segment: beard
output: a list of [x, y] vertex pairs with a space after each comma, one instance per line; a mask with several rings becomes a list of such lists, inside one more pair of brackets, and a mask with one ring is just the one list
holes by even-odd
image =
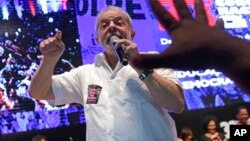
[[120, 32], [116, 31], [115, 33], [108, 33], [104, 39], [101, 41], [103, 42], [101, 42], [104, 47], [112, 47], [112, 45], [110, 43], [110, 39], [112, 36], [116, 36], [121, 39], [123, 39], [122, 34]]
[[106, 49], [104, 50], [109, 50], [113, 52], [114, 52], [114, 50], [111, 44], [110, 43], [110, 39], [112, 36], [116, 36], [120, 39], [125, 39], [132, 40], [131, 34], [130, 33], [125, 35], [125, 34], [120, 33], [120, 32], [117, 31], [112, 33], [107, 33], [107, 34], [103, 40], [101, 42], [102, 46]]

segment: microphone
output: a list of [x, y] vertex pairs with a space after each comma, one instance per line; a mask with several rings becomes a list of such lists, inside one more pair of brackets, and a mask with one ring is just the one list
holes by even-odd
[[127, 47], [123, 44], [121, 44], [121, 46], [117, 48], [116, 49], [115, 44], [116, 40], [121, 39], [116, 36], [111, 36], [109, 44], [110, 43], [111, 44], [116, 53], [116, 55], [118, 58], [120, 62], [123, 66], [126, 66], [128, 64], [128, 60], [123, 50], [123, 48]]

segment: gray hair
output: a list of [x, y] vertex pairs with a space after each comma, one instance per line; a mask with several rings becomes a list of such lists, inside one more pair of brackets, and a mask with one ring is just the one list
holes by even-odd
[[112, 10], [116, 10], [120, 11], [124, 14], [127, 19], [126, 19], [130, 27], [132, 28], [132, 19], [128, 13], [121, 8], [116, 6], [109, 5], [109, 6], [100, 11], [97, 16], [95, 22], [95, 31], [97, 31], [98, 27], [98, 22], [101, 15], [107, 11]]

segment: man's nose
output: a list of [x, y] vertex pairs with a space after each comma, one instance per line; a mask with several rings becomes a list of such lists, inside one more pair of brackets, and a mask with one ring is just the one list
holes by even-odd
[[117, 30], [116, 27], [116, 26], [113, 21], [111, 21], [109, 27], [109, 31], [111, 32], [115, 32]]

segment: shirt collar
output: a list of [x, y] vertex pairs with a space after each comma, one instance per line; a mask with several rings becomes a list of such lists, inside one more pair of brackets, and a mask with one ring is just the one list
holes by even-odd
[[108, 64], [107, 60], [104, 54], [105, 53], [100, 53], [96, 55], [94, 61], [95, 66], [99, 66], [97, 67], [103, 66], [107, 67], [111, 73], [112, 73], [110, 77], [113, 78], [115, 77], [117, 73], [123, 66], [118, 60], [118, 64], [117, 62], [115, 69], [113, 71]]

